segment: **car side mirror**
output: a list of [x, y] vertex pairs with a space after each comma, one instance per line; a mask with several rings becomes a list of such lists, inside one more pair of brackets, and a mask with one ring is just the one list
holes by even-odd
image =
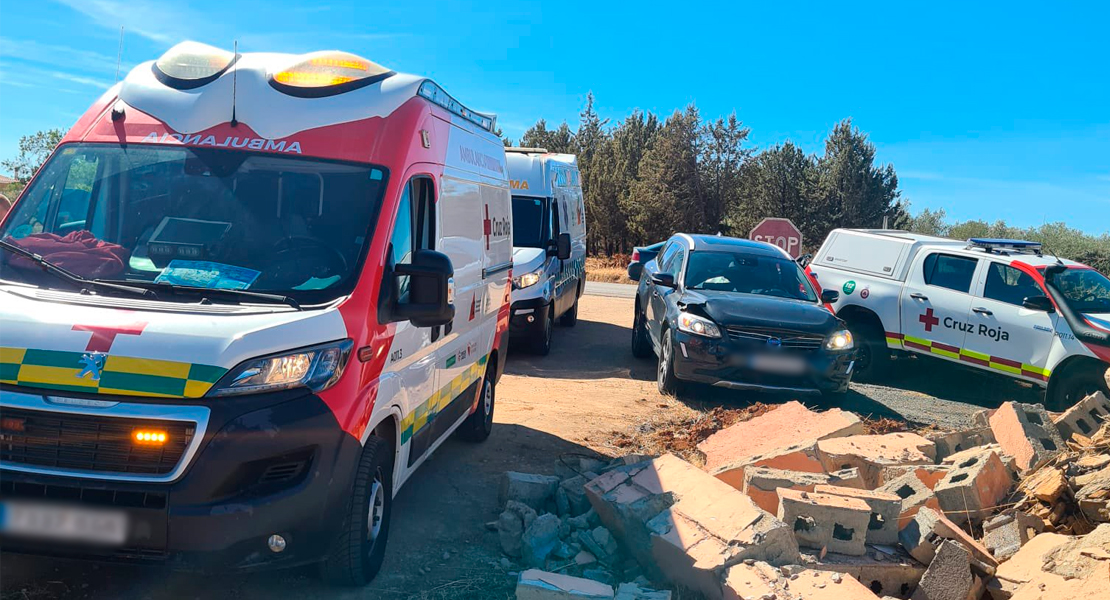
[[1051, 313], [1055, 312], [1055, 307], [1050, 298], [1046, 296], [1041, 295], [1024, 298], [1022, 306], [1027, 309]]
[[628, 267], [628, 275], [630, 279], [637, 282], [640, 280], [643, 270], [644, 265], [640, 262], [631, 262]]
[[652, 275], [652, 282], [656, 285], [672, 289], [677, 287], [674, 276], [669, 273], [656, 273]]
[[796, 263], [803, 269], [809, 264], [812, 258], [812, 254], [808, 253], [803, 255], [796, 259]]
[[433, 327], [449, 323], [454, 319], [455, 308], [450, 297], [450, 287], [454, 272], [450, 257], [437, 251], [423, 249], [414, 252], [410, 263], [396, 265], [393, 269], [393, 275], [399, 287], [400, 278], [407, 276], [409, 280], [407, 301], [402, 302], [394, 301], [392, 313], [393, 321], [409, 321], [418, 327]]
[[839, 299], [840, 293], [836, 290], [830, 289], [826, 289], [821, 291], [820, 298], [821, 302], [827, 304], [831, 304], [837, 302]]
[[565, 232], [559, 234], [554, 241], [554, 248], [548, 250], [548, 254], [553, 255], [560, 260], [566, 260], [570, 258], [571, 254], [571, 241], [570, 234]]

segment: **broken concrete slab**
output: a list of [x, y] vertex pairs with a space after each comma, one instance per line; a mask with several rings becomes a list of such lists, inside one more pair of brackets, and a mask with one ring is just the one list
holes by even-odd
[[950, 469], [950, 465], [897, 465], [883, 468], [880, 475], [880, 487], [884, 486], [890, 482], [903, 476], [909, 473], [913, 473], [930, 490], [934, 489], [936, 484], [945, 477]]
[[1084, 537], [1072, 537], [1045, 553], [1041, 571], [1014, 592], [1011, 600], [1034, 600], [1063, 599], [1106, 600], [1110, 597], [1110, 524], [1103, 524]]
[[522, 572], [516, 587], [516, 600], [614, 600], [614, 592], [611, 586], [591, 580], [533, 569]]
[[862, 421], [854, 414], [836, 408], [822, 412], [811, 411], [799, 402], [790, 401], [771, 411], [752, 419], [718, 431], [699, 444], [698, 448], [706, 457], [705, 470], [727, 481], [737, 489], [741, 489], [743, 484], [743, 468], [749, 465], [808, 472], [825, 472], [813, 454], [813, 448], [818, 440], [829, 438], [861, 434], [865, 432]]
[[876, 491], [895, 495], [901, 498], [901, 507], [898, 522], [898, 530], [907, 526], [922, 507], [927, 507], [940, 511], [939, 503], [932, 491], [915, 473], [911, 472], [880, 487]]
[[504, 507], [509, 500], [517, 501], [529, 506], [538, 512], [542, 512], [554, 501], [555, 491], [560, 481], [559, 477], [527, 473], [514, 472], [510, 471], [505, 473], [501, 480], [499, 490], [499, 503]]
[[764, 599], [787, 600], [876, 600], [876, 596], [866, 587], [850, 575], [834, 572], [801, 569], [786, 575], [785, 569], [780, 570], [764, 562], [753, 562], [736, 565], [730, 568], [724, 583], [724, 599], [729, 600], [755, 600]]
[[934, 493], [941, 508], [950, 519], [958, 524], [966, 522], [979, 523], [993, 512], [996, 507], [1004, 500], [1014, 486], [1014, 482], [1009, 471], [994, 451], [987, 451], [969, 457], [954, 465], [947, 475], [934, 487]]
[[1026, 583], [1040, 572], [1048, 554], [1071, 539], [1071, 537], [1053, 533], [1043, 533], [1032, 538], [1014, 554], [998, 566], [994, 579], [989, 579], [986, 586], [992, 600], [1008, 600], [1016, 590]]
[[817, 453], [826, 472], [855, 467], [859, 469], [868, 489], [874, 489], [880, 486], [881, 472], [884, 467], [896, 465], [926, 465], [935, 463], [936, 453], [935, 444], [920, 435], [905, 432], [877, 435], [860, 435], [821, 440], [817, 444]]
[[842, 573], [853, 577], [876, 594], [887, 594], [906, 599], [915, 588], [927, 568], [898, 546], [868, 546], [866, 554], [859, 556], [853, 556], [829, 552], [822, 557], [820, 552], [802, 552], [800, 565], [808, 569]]
[[514, 500], [510, 500], [506, 504], [505, 510], [500, 514], [496, 525], [500, 544], [503, 552], [510, 557], [519, 558], [522, 550], [521, 539], [524, 532], [534, 521], [537, 517], [537, 513], [530, 507]]
[[975, 562], [982, 566], [982, 571], [991, 576], [999, 563], [988, 550], [939, 512], [927, 507], [922, 507], [915, 516], [913, 521], [899, 532], [899, 542], [906, 551], [925, 566], [931, 563], [935, 554], [938, 541], [943, 539], [956, 541], [963, 545], [970, 553]]
[[521, 539], [521, 559], [526, 566], [537, 567], [544, 565], [547, 558], [560, 543], [560, 527], [561, 521], [556, 515], [548, 513], [537, 517], [530, 526], [525, 529]]
[[857, 469], [847, 469], [829, 474], [823, 473], [812, 473], [760, 467], [750, 467], [744, 470], [744, 483], [741, 491], [750, 497], [761, 508], [772, 514], [778, 514], [778, 489], [792, 489], [812, 492], [815, 485], [835, 485], [845, 487], [863, 488], [864, 483]]
[[1101, 392], [1097, 392], [1088, 396], [1052, 420], [1063, 440], [1070, 440], [1074, 434], [1080, 434], [1084, 436], [1090, 436], [1096, 432], [1104, 422], [1110, 421], [1110, 398]]
[[1022, 511], [1010, 510], [985, 520], [983, 526], [984, 535], [983, 544], [994, 557], [1001, 561], [1008, 560], [1035, 536], [1045, 528], [1042, 520]]
[[566, 511], [559, 516], [568, 516], [572, 517], [580, 515], [586, 512], [590, 509], [590, 505], [585, 493], [584, 486], [588, 481], [586, 477], [582, 475], [579, 475], [566, 479], [559, 483], [556, 492], [556, 498], [563, 497], [566, 503]]
[[946, 457], [961, 451], [990, 444], [995, 442], [993, 431], [987, 426], [983, 426], [965, 430], [945, 432], [932, 432], [924, 436], [936, 445], [936, 458], [941, 461]]
[[1041, 405], [1006, 402], [988, 418], [996, 439], [1004, 453], [1014, 457], [1018, 469], [1023, 472], [1030, 470], [1058, 453], [1065, 446], [1048, 413]]
[[780, 504], [778, 518], [792, 527], [799, 546], [823, 549], [844, 554], [863, 555], [871, 510], [867, 503], [859, 499], [824, 493], [779, 489]]
[[937, 548], [933, 560], [929, 565], [918, 586], [911, 597], [912, 600], [977, 600], [978, 596], [972, 594], [976, 587], [975, 575], [971, 571], [970, 553], [960, 543], [944, 539]]
[[673, 455], [666, 455], [649, 462], [619, 467], [588, 483], [585, 491], [602, 522], [653, 580], [673, 582], [700, 591], [711, 599], [721, 598], [721, 582], [727, 567], [747, 559], [766, 560], [777, 565], [797, 561], [797, 544], [788, 526], [760, 508], [746, 495]]
[[898, 540], [898, 522], [901, 511], [901, 498], [897, 495], [892, 493], [848, 488], [830, 485], [819, 485], [814, 488], [815, 492], [859, 499], [868, 505], [870, 512], [866, 535], [866, 543], [875, 544], [896, 544]]

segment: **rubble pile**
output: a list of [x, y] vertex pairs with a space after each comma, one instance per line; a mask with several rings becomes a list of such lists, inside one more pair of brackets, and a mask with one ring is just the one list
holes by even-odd
[[503, 511], [495, 527], [505, 554], [531, 569], [520, 575], [516, 597], [542, 599], [601, 598], [628, 600], [670, 599], [672, 590], [711, 600], [836, 600], [841, 599], [988, 600], [1110, 599], [1110, 399], [1096, 393], [1063, 414], [1049, 414], [1041, 406], [1012, 403], [974, 415], [975, 426], [963, 431], [869, 433], [858, 416], [838, 409], [818, 413], [792, 401], [719, 430], [698, 443], [704, 468], [673, 454], [622, 457], [609, 461], [583, 457], [561, 458], [554, 476], [508, 473], [502, 485]]

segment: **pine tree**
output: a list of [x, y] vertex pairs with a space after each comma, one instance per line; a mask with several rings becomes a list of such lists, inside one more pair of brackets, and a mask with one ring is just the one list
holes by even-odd
[[867, 135], [854, 126], [850, 118], [837, 123], [826, 141], [824, 156], [820, 159], [821, 182], [828, 217], [835, 226], [852, 227], [882, 227], [884, 217], [888, 217], [888, 226], [895, 227], [903, 225], [907, 219], [904, 205], [899, 201], [900, 193], [896, 174], [892, 165], [874, 166], [875, 146], [867, 140]]
[[692, 104], [684, 112], [677, 111], [667, 120], [640, 162], [638, 172], [639, 178], [632, 187], [627, 206], [630, 232], [638, 243], [649, 243], [665, 239], [676, 231], [700, 232], [704, 226], [704, 204], [698, 179], [697, 166], [698, 145], [697, 136], [700, 124], [696, 109]]
[[699, 175], [703, 183], [706, 209], [706, 223], [711, 230], [715, 223], [719, 228], [729, 208], [739, 204], [741, 189], [741, 169], [752, 153], [751, 149], [744, 148], [743, 145], [751, 131], [741, 123], [733, 112], [727, 120], [723, 118], [705, 125], [702, 134], [703, 139], [699, 161]]

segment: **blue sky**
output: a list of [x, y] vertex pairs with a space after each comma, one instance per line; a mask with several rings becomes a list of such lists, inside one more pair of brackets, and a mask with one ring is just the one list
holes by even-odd
[[14, 156], [19, 136], [50, 127], [68, 127], [114, 78], [119, 28], [125, 26], [123, 69], [153, 58], [181, 39], [194, 39], [229, 49], [237, 38], [241, 51], [305, 51], [334, 48], [355, 52], [397, 70], [432, 76], [467, 105], [498, 113], [505, 133], [515, 139], [538, 118], [575, 123], [588, 91], [594, 91], [601, 116], [618, 120], [636, 108], [664, 114], [695, 100], [705, 118], [736, 112], [752, 130], [752, 144], [762, 148], [790, 139], [810, 152], [821, 152], [825, 135], [839, 119], [851, 116], [878, 146], [880, 161], [894, 164], [913, 210], [942, 207], [954, 218], [1004, 219], [1020, 226], [1060, 220], [1091, 233], [1110, 232], [1110, 56], [1108, 3], [909, 3], [905, 2], [845, 3], [643, 2], [627, 3], [509, 0], [383, 3], [281, 0], [158, 2], [147, 0], [41, 0], [4, 3], [0, 25], [0, 157]]

